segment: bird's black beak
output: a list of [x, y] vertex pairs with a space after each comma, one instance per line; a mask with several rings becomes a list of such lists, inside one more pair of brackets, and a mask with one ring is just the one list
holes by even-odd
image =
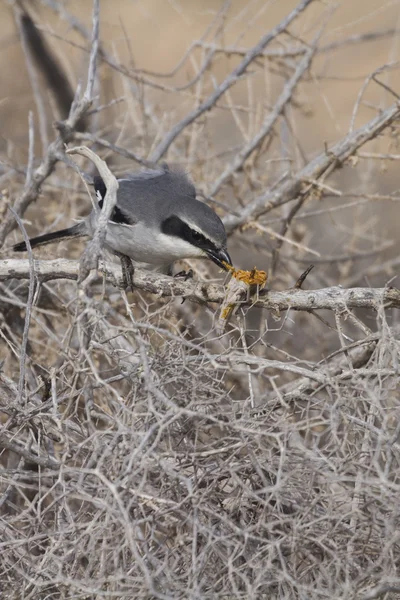
[[213, 249], [211, 250], [206, 250], [208, 257], [221, 268], [228, 271], [227, 266], [233, 266], [231, 259], [226, 249], [215, 250]]

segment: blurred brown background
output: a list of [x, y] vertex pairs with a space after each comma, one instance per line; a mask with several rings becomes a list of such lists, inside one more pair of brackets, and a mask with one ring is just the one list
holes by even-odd
[[[369, 43], [343, 47], [319, 62], [316, 71], [320, 80], [317, 86], [310, 85], [307, 91], [307, 105], [318, 119], [318, 128], [304, 129], [308, 134], [303, 143], [312, 146], [323, 140], [332, 140], [347, 131], [353, 107], [364, 79], [375, 69], [399, 58], [399, 37], [395, 32], [400, 16], [399, 3], [374, 0], [351, 0], [331, 4], [336, 7], [323, 35], [324, 44], [328, 44], [358, 34], [388, 30], [393, 33]], [[135, 67], [167, 74], [175, 67], [191, 44], [202, 36], [224, 2], [217, 0], [188, 1], [176, 0], [101, 0], [101, 39], [124, 65], [133, 60]], [[0, 9], [1, 69], [2, 74], [0, 83], [2, 135], [14, 141], [27, 130], [23, 115], [33, 107], [32, 96], [11, 9], [7, 2], [3, 2]], [[297, 1], [281, 0], [275, 2], [232, 0], [227, 16], [223, 39], [227, 46], [235, 42], [241, 34], [240, 46], [247, 47], [254, 43], [297, 5]], [[44, 27], [75, 43], [83, 43], [66, 22], [55, 17], [53, 12], [34, 2], [32, 8]], [[66, 43], [57, 45], [59, 57], [75, 82], [86, 73], [83, 54]], [[91, 2], [63, 2], [70, 14], [75, 15], [90, 29], [91, 19]], [[320, 8], [309, 9], [298, 30], [303, 39], [310, 38], [310, 29], [315, 26], [314, 19]], [[377, 102], [382, 101], [385, 94], [381, 89], [375, 89], [369, 100]], [[182, 69], [172, 82], [187, 81], [188, 70]], [[365, 110], [360, 112], [360, 118], [370, 118], [371, 112]]]

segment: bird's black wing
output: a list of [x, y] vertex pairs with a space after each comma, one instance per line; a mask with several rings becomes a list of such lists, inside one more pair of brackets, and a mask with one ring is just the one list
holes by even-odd
[[[130, 218], [123, 212], [119, 206], [115, 206], [111, 215], [110, 220], [113, 222], [120, 224], [132, 225], [136, 223], [135, 219]], [[93, 179], [93, 183], [97, 198], [100, 209], [102, 208], [104, 199], [107, 191], [106, 186], [103, 180], [100, 176], [95, 176]]]

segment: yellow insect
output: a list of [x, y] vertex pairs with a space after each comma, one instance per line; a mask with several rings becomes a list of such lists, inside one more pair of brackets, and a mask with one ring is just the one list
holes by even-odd
[[232, 276], [226, 288], [226, 292], [225, 299], [221, 307], [216, 327], [219, 334], [223, 333], [228, 323], [230, 318], [244, 300], [264, 287], [267, 281], [267, 272], [259, 270], [255, 267], [250, 271], [237, 269], [225, 263], [226, 269], [231, 272]]

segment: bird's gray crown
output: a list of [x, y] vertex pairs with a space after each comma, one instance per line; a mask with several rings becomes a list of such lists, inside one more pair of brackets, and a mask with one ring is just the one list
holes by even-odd
[[227, 240], [224, 225], [219, 217], [209, 206], [195, 199], [190, 202], [186, 202], [178, 203], [175, 208], [174, 216], [180, 219], [184, 224], [190, 228], [196, 245], [200, 245], [201, 237], [205, 238], [211, 242], [217, 248], [225, 247]]

